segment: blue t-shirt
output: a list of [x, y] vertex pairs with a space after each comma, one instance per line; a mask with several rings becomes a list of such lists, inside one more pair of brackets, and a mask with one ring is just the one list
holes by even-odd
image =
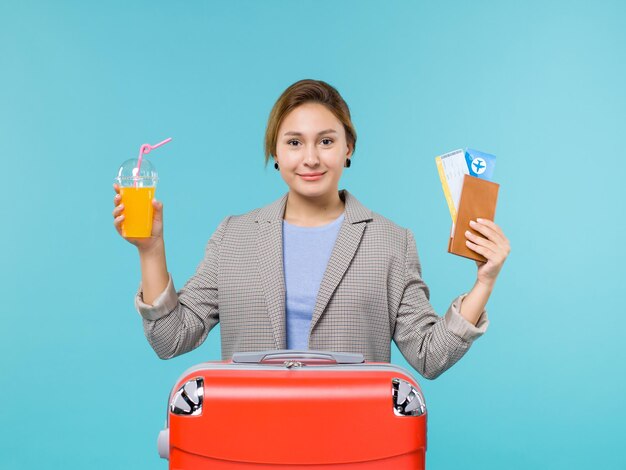
[[286, 289], [286, 336], [288, 349], [308, 349], [308, 333], [317, 296], [321, 282], [329, 260], [344, 217], [343, 213], [336, 220], [323, 226], [315, 227], [301, 227], [290, 224], [283, 220], [283, 250], [284, 270]]

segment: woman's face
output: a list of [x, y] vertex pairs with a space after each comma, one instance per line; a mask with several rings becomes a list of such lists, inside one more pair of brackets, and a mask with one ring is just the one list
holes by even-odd
[[338, 188], [338, 183], [342, 173], [346, 159], [350, 157], [352, 152], [346, 141], [345, 130], [342, 124], [325, 106], [318, 103], [305, 103], [290, 112], [283, 120], [279, 128], [277, 141], [276, 156], [281, 176], [292, 191], [303, 197], [312, 198], [324, 197], [337, 192]]

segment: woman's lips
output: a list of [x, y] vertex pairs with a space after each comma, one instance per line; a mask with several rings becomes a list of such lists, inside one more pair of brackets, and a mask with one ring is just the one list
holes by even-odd
[[309, 173], [305, 174], [300, 174], [299, 176], [306, 181], [315, 181], [320, 179], [324, 174], [325, 173]]

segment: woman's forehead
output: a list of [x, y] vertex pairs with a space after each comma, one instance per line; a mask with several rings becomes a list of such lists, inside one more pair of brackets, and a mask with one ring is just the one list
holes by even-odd
[[338, 118], [329, 110], [324, 105], [316, 103], [306, 103], [296, 108], [286, 115], [281, 124], [279, 131], [279, 136], [288, 135], [311, 135], [315, 136], [325, 133], [330, 133], [341, 134], [343, 129], [342, 125]]

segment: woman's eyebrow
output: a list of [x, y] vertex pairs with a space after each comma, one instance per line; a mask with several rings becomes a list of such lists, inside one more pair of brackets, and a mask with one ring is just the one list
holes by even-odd
[[[288, 131], [290, 132], [286, 132], [282, 135], [287, 136], [302, 136], [303, 134], [299, 132], [293, 131]], [[316, 135], [318, 136], [323, 135], [321, 134], [337, 133], [337, 131], [333, 129], [327, 129], [322, 131], [321, 131]]]

